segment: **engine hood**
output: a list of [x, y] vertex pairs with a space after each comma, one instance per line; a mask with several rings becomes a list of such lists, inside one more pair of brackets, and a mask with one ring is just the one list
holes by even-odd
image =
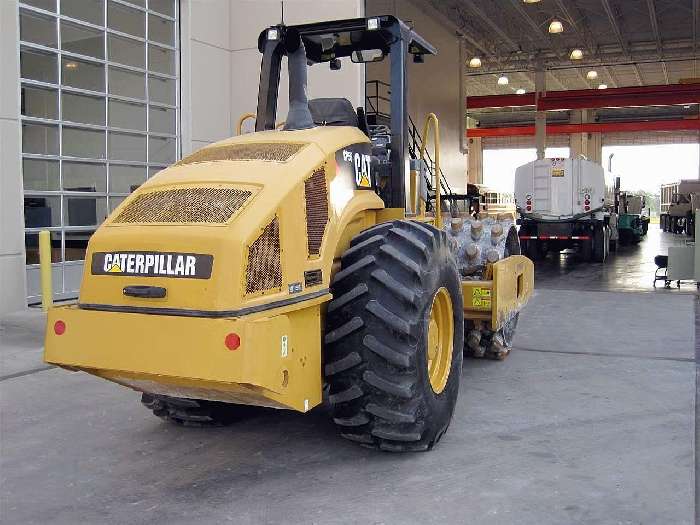
[[[122, 203], [92, 237], [87, 251], [79, 302], [86, 307], [103, 305], [199, 312], [235, 312], [274, 301], [287, 300], [291, 294], [324, 290], [328, 286], [334, 250], [345, 221], [361, 209], [382, 209], [383, 203], [373, 191], [360, 191], [337, 166], [336, 152], [350, 145], [369, 142], [356, 127], [319, 127], [307, 130], [260, 132], [221, 141], [197, 151], [151, 178]], [[126, 291], [144, 287], [158, 289], [161, 296], [134, 296]], [[310, 287], [304, 284], [309, 271], [319, 276]]]

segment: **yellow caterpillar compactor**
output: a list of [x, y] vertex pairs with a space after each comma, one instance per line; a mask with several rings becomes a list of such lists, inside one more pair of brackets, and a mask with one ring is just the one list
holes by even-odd
[[[142, 392], [142, 402], [160, 417], [185, 425], [216, 425], [231, 422], [246, 404], [307, 411], [322, 403], [325, 390], [342, 437], [389, 451], [429, 450], [447, 430], [457, 398], [464, 352], [501, 358], [507, 354], [518, 313], [533, 290], [533, 265], [521, 255], [512, 218], [487, 217], [480, 221], [468, 210], [460, 212], [457, 197], [445, 192], [440, 174], [437, 118], [429, 115], [423, 136], [432, 122], [435, 163], [426, 161], [425, 141], [410, 147], [407, 105], [407, 57], [419, 63], [437, 51], [427, 42], [395, 17], [385, 16], [290, 26], [276, 25], [261, 32], [258, 44], [262, 57], [255, 132], [211, 144], [152, 177], [120, 205], [90, 239], [78, 304], [49, 309], [44, 360], [70, 370], [81, 370]], [[307, 65], [327, 62], [336, 70], [348, 55], [356, 63], [390, 58], [390, 114], [369, 116], [343, 99], [306, 100]], [[290, 107], [283, 129], [276, 129], [275, 119], [282, 57], [289, 59]]]

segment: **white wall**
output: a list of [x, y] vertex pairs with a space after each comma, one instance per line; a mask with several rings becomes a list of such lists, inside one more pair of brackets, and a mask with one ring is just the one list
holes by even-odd
[[[441, 147], [441, 167], [454, 191], [460, 192], [465, 190], [467, 180], [466, 176], [467, 164], [466, 156], [461, 151], [463, 132], [463, 116], [465, 109], [460, 87], [461, 81], [461, 70], [460, 43], [453, 29], [434, 17], [429, 7], [422, 8], [408, 0], [366, 0], [366, 16], [391, 14], [412, 25], [416, 32], [438, 49], [437, 56], [427, 56], [423, 64], [409, 63], [408, 69], [409, 83], [408, 104], [410, 113], [416, 125], [421, 129], [426, 115], [430, 112], [436, 113], [440, 123]], [[367, 80], [378, 79], [388, 81], [388, 59], [380, 63], [367, 65]]]
[[22, 187], [20, 153], [19, 87], [18, 20], [17, 2], [13, 0], [1, 0], [0, 5], [0, 62], [3, 66], [0, 75], [0, 316], [26, 307], [25, 261], [23, 227], [23, 191]]
[[[287, 0], [283, 2], [276, 0], [189, 0], [183, 3], [182, 17], [183, 37], [183, 80], [182, 120], [183, 128], [183, 154], [187, 153], [211, 142], [233, 136], [239, 116], [256, 111], [261, 55], [257, 48], [258, 35], [265, 27], [281, 22], [284, 5], [284, 22], [289, 25], [310, 22], [363, 16], [363, 2], [359, 0]], [[328, 65], [316, 65], [309, 69], [309, 94], [311, 98], [328, 96], [349, 98], [356, 105], [362, 104], [364, 95], [364, 67], [345, 62], [341, 71], [330, 71]], [[277, 121], [284, 120], [288, 107], [286, 60], [281, 75]], [[244, 129], [250, 130], [253, 124], [250, 120]]]

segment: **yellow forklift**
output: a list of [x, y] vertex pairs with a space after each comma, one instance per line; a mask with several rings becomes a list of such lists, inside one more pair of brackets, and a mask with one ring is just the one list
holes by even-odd
[[[446, 431], [455, 408], [465, 347], [477, 355], [506, 356], [519, 311], [533, 292], [533, 265], [519, 253], [516, 229], [506, 222], [488, 224], [452, 210], [443, 210], [439, 171], [439, 131], [434, 114], [426, 122], [423, 139], [433, 123], [436, 169], [427, 168], [425, 141], [413, 160], [408, 153], [407, 59], [420, 63], [436, 49], [397, 18], [381, 16], [291, 26], [275, 25], [261, 32], [258, 44], [262, 57], [255, 131], [204, 147], [157, 174], [135, 191], [106, 220], [90, 239], [78, 303], [49, 309], [44, 360], [73, 371], [83, 371], [142, 392], [142, 402], [160, 417], [183, 425], [217, 425], [229, 423], [249, 404], [308, 412], [322, 402], [325, 391], [341, 436], [368, 446], [391, 451], [429, 450]], [[391, 112], [389, 124], [368, 126], [362, 107], [356, 111], [346, 99], [306, 100], [307, 65], [329, 64], [335, 70], [345, 56], [357, 63], [391, 58]], [[283, 129], [275, 129], [281, 62], [286, 55], [289, 69], [290, 105]]]

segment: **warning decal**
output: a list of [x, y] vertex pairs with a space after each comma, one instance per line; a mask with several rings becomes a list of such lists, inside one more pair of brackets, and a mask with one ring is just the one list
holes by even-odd
[[472, 307], [491, 307], [491, 289], [485, 288], [476, 287], [472, 289]]
[[564, 160], [566, 159], [560, 158], [554, 158], [550, 160], [552, 164], [551, 167], [551, 177], [564, 177]]
[[344, 176], [354, 180], [355, 188], [362, 189], [373, 190], [373, 185], [371, 167], [371, 145], [369, 142], [349, 145], [336, 152], [336, 162], [338, 169]]

